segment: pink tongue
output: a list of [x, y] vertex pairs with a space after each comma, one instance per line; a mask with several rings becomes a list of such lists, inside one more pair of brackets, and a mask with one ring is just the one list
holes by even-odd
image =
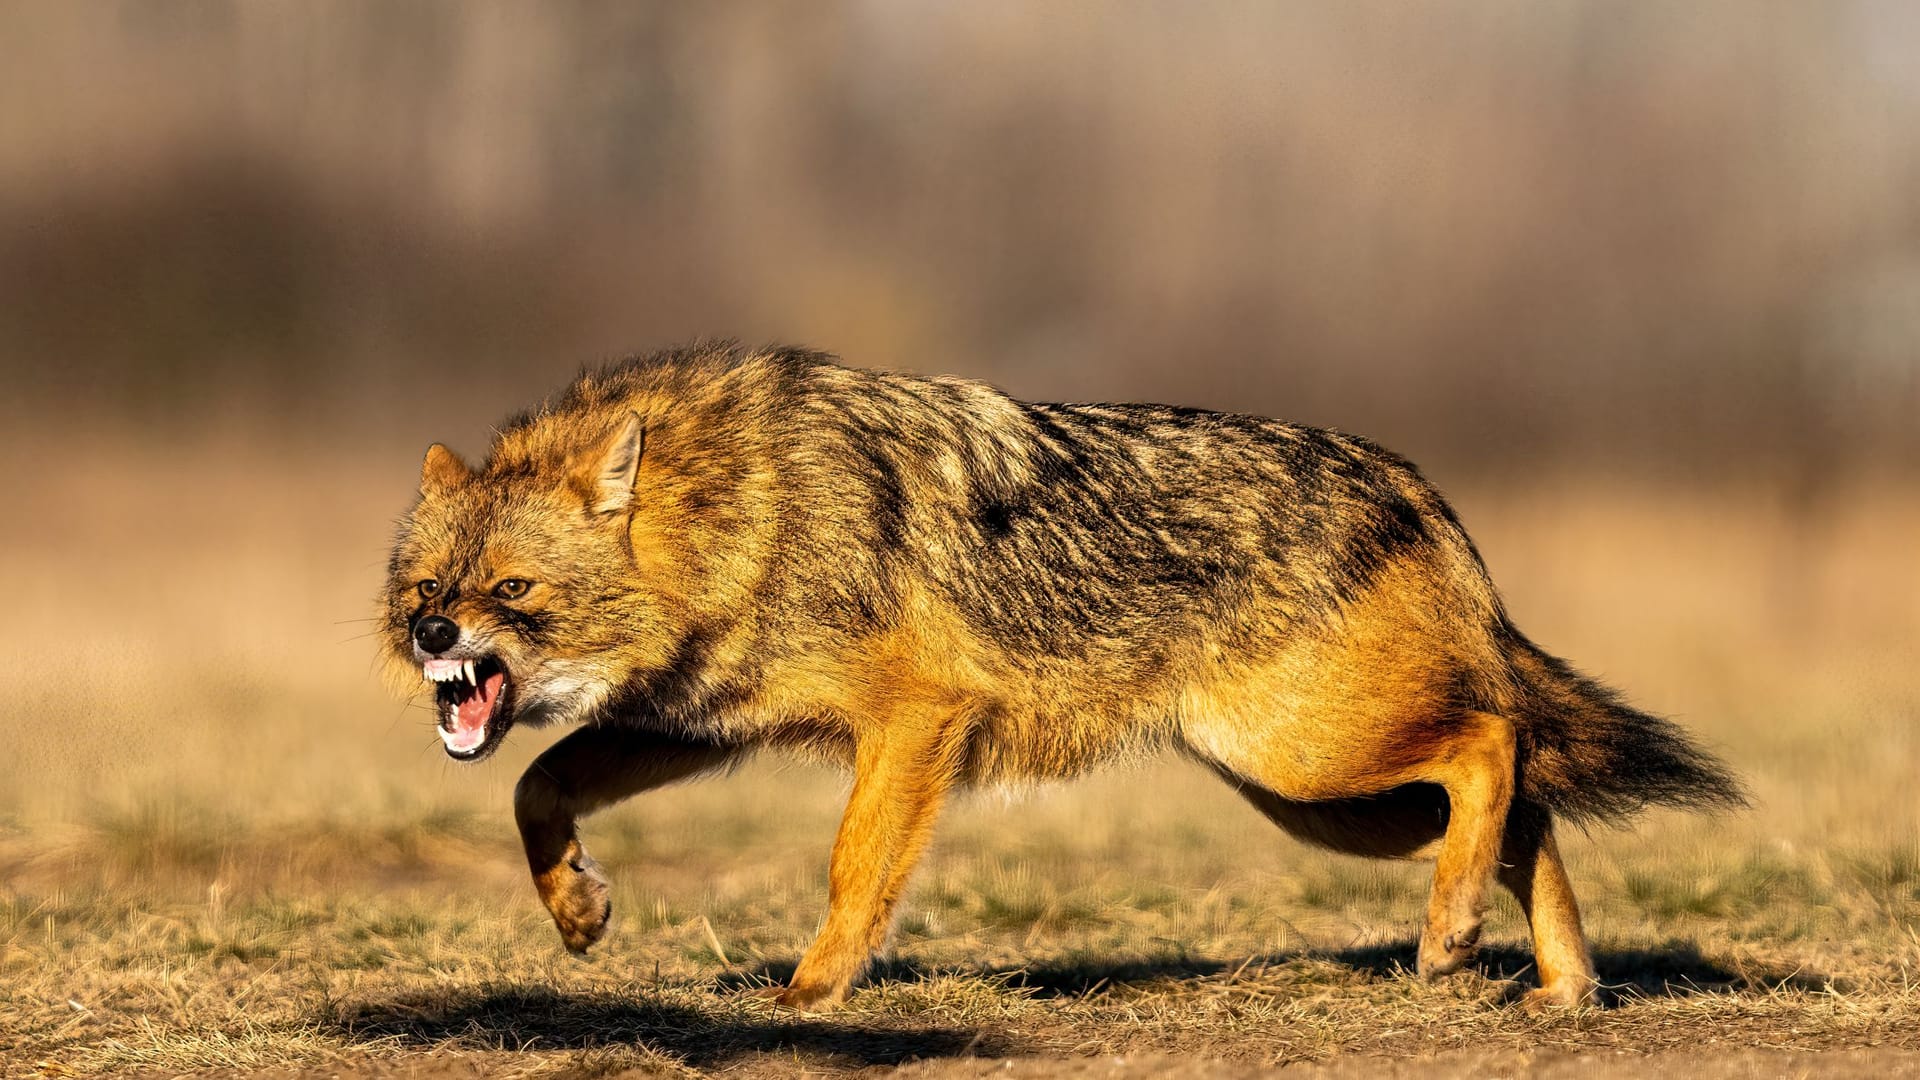
[[458, 700], [455, 711], [455, 731], [459, 733], [469, 733], [483, 728], [492, 713], [495, 700], [504, 682], [504, 674], [497, 672], [488, 676], [474, 692]]

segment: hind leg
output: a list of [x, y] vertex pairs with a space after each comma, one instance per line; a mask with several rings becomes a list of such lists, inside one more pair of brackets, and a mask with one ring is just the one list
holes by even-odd
[[1432, 785], [1408, 785], [1375, 795], [1313, 801], [1289, 799], [1239, 777], [1212, 762], [1206, 763], [1261, 813], [1296, 839], [1336, 852], [1382, 859], [1429, 859], [1445, 831], [1447, 808], [1445, 792]]
[[[1356, 724], [1297, 729], [1282, 737], [1250, 737], [1243, 729], [1189, 728], [1188, 745], [1279, 823], [1321, 844], [1366, 854], [1411, 855], [1438, 831], [1420, 813], [1423, 803], [1418, 791], [1393, 793], [1407, 785], [1434, 784], [1445, 793], [1446, 813], [1418, 958], [1419, 974], [1432, 979], [1460, 970], [1477, 945], [1514, 791], [1516, 744], [1513, 725], [1502, 716], [1468, 712], [1451, 722], [1396, 729], [1397, 737], [1385, 738]], [[1358, 834], [1366, 818], [1367, 797], [1385, 796], [1385, 815], [1378, 840]], [[1311, 804], [1341, 799], [1339, 806], [1315, 813]]]
[[1594, 1005], [1597, 981], [1572, 889], [1559, 855], [1547, 810], [1521, 803], [1512, 809], [1498, 878], [1519, 901], [1529, 920], [1540, 987], [1525, 996], [1526, 1007]]
[[1434, 978], [1458, 972], [1478, 945], [1490, 885], [1502, 846], [1514, 786], [1516, 743], [1512, 725], [1503, 717], [1479, 713], [1468, 715], [1457, 737], [1421, 769], [1422, 779], [1442, 785], [1449, 799], [1449, 823], [1437, 857], [1426, 922], [1419, 949], [1418, 970], [1423, 977]]

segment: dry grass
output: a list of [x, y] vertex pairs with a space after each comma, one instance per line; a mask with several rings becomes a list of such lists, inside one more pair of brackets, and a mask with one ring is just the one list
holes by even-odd
[[[552, 735], [518, 731], [502, 760], [472, 771], [443, 762], [422, 714], [380, 699], [356, 624], [379, 569], [385, 519], [406, 496], [407, 465], [298, 476], [296, 499], [222, 450], [172, 455], [163, 464], [102, 447], [100, 455], [24, 480], [0, 547], [27, 576], [0, 642], [13, 667], [0, 742], [0, 1072], [62, 1074], [125, 1070], [553, 1074], [839, 1071], [925, 1059], [928, 1075], [976, 1075], [969, 1059], [1020, 1058], [1015, 1074], [1140, 1075], [1206, 1060], [1235, 1068], [1380, 1055], [1474, 1072], [1546, 1068], [1562, 1053], [1746, 1053], [1756, 1075], [1806, 1059], [1759, 1054], [1857, 1048], [1833, 1067], [1912, 1068], [1920, 1045], [1920, 813], [1911, 791], [1920, 769], [1920, 570], [1910, 551], [1920, 512], [1915, 492], [1836, 491], [1804, 519], [1747, 496], [1606, 491], [1577, 485], [1456, 496], [1525, 628], [1701, 731], [1749, 775], [1760, 801], [1753, 813], [1715, 822], [1664, 815], [1568, 844], [1613, 1007], [1575, 1016], [1532, 1018], [1504, 1004], [1528, 964], [1518, 912], [1503, 900], [1480, 973], [1429, 987], [1407, 977], [1425, 869], [1316, 854], [1284, 839], [1209, 777], [1172, 763], [1012, 797], [978, 794], [953, 811], [910, 902], [894, 956], [844, 1012], [817, 1019], [781, 1015], [745, 991], [786, 973], [824, 909], [825, 856], [842, 787], [835, 777], [764, 761], [732, 777], [662, 793], [593, 821], [588, 841], [616, 878], [616, 931], [588, 962], [567, 957], [533, 898], [503, 810], [516, 768]], [[114, 498], [88, 498], [89, 479], [112, 473]]]

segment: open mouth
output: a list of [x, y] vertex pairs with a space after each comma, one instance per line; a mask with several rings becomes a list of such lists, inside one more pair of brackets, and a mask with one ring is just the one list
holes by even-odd
[[438, 728], [448, 755], [462, 761], [474, 761], [483, 757], [494, 748], [511, 724], [512, 683], [505, 666], [491, 656], [477, 659], [433, 659], [423, 662], [423, 676], [436, 684], [435, 695], [439, 719]]

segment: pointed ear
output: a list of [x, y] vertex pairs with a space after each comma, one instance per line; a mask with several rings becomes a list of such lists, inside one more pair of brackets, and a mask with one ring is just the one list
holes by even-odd
[[446, 493], [462, 485], [472, 478], [472, 471], [456, 454], [442, 444], [434, 443], [428, 449], [423, 463], [420, 490], [422, 495], [430, 497]]
[[629, 412], [616, 430], [577, 459], [573, 480], [587, 496], [587, 506], [590, 513], [608, 515], [623, 511], [630, 505], [638, 469], [644, 449], [645, 429], [637, 413]]

